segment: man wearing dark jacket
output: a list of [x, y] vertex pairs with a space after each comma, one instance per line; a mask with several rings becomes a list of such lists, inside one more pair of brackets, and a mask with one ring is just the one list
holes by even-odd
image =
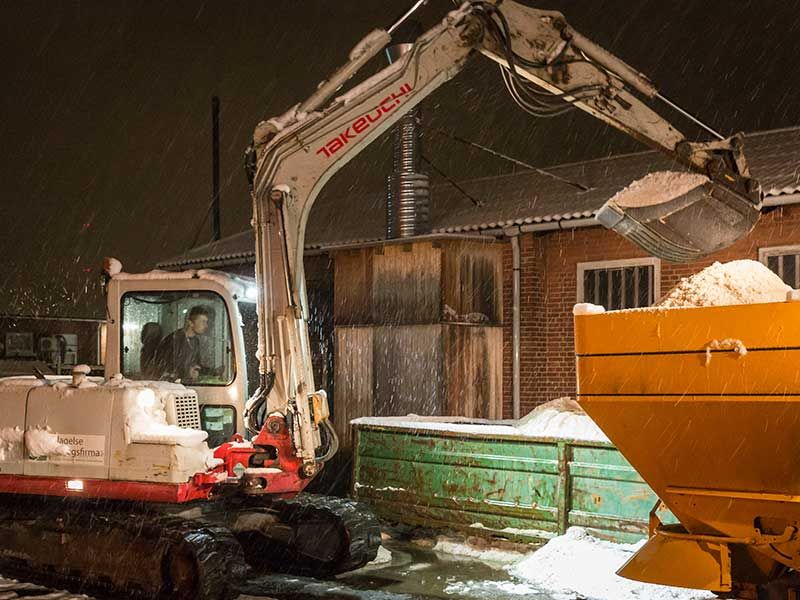
[[200, 337], [207, 333], [209, 325], [209, 311], [205, 307], [198, 305], [191, 308], [186, 319], [184, 327], [175, 331], [167, 336], [160, 342], [156, 354], [156, 363], [163, 379], [175, 380], [180, 379], [183, 383], [197, 381], [202, 369], [209, 367], [203, 364], [203, 351]]

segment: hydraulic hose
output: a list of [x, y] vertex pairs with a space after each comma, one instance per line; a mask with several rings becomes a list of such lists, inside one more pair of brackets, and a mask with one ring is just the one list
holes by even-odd
[[258, 435], [266, 419], [266, 404], [269, 394], [272, 390], [275, 382], [275, 372], [270, 372], [262, 376], [261, 384], [254, 394], [248, 401], [243, 415], [247, 431], [252, 436]]

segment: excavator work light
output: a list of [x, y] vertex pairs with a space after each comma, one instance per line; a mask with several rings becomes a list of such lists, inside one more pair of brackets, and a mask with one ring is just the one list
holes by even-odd
[[84, 491], [84, 480], [68, 480], [66, 483], [67, 490], [76, 492], [80, 492]]

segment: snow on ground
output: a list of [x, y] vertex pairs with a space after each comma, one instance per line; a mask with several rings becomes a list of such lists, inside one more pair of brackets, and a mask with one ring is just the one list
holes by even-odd
[[581, 441], [609, 443], [608, 439], [591, 419], [574, 400], [567, 398], [560, 398], [541, 405], [519, 421], [496, 421], [450, 417], [423, 417], [416, 415], [408, 415], [404, 417], [361, 417], [350, 422], [355, 425], [367, 425], [431, 431], [472, 434], [480, 436], [509, 436], [533, 438], [573, 439]]
[[445, 594], [462, 596], [463, 597], [487, 599], [493, 598], [500, 594], [516, 596], [523, 598], [539, 597], [538, 590], [529, 584], [510, 581], [479, 581], [470, 580], [466, 581], [449, 583], [444, 589]]
[[688, 278], [684, 278], [663, 298], [654, 306], [662, 308], [718, 306], [775, 302], [784, 302], [792, 288], [784, 283], [778, 276], [762, 263], [752, 260], [736, 260], [724, 264], [717, 262]]
[[619, 206], [632, 208], [650, 206], [666, 202], [684, 194], [697, 187], [709, 182], [708, 178], [703, 174], [669, 171], [652, 172], [642, 178], [635, 181], [613, 196], [609, 201]]
[[489, 530], [492, 532], [498, 532], [533, 538], [539, 538], [546, 537], [547, 532], [542, 530], [532, 529], [526, 529], [511, 527], [505, 527], [501, 529], [487, 527], [481, 522], [471, 523], [469, 527], [475, 529], [484, 529]]
[[66, 591], [56, 591], [36, 584], [5, 578], [0, 573], [0, 598], [5, 599], [9, 599], [34, 598], [38, 600], [93, 600], [85, 594], [76, 594]]
[[375, 559], [367, 564], [372, 565], [386, 564], [392, 561], [392, 553], [383, 545], [379, 547], [379, 548]]
[[511, 574], [538, 589], [571, 598], [578, 596], [587, 600], [697, 600], [715, 598], [710, 592], [646, 584], [622, 578], [615, 574], [616, 570], [624, 564], [642, 544], [618, 544], [593, 538], [584, 528], [572, 527], [563, 535], [550, 540], [545, 546], [509, 567]]
[[469, 544], [463, 541], [454, 539], [446, 536], [439, 536], [433, 549], [434, 553], [447, 555], [453, 557], [473, 559], [496, 565], [506, 565], [520, 561], [525, 555], [519, 552], [489, 547], [477, 547]]
[[407, 490], [401, 487], [387, 486], [378, 487], [362, 484], [357, 482], [353, 485], [356, 490], [361, 489], [366, 489], [377, 492], [406, 492]]
[[513, 577], [511, 581], [466, 579], [450, 582], [444, 590], [446, 594], [472, 598], [491, 598], [499, 596], [517, 596], [529, 598], [551, 598], [557, 600], [572, 600], [579, 598], [586, 600], [703, 600], [715, 598], [710, 592], [640, 583], [617, 576], [616, 571], [644, 544], [622, 544], [605, 541], [594, 537], [583, 528], [573, 527], [564, 535], [552, 539], [538, 550], [526, 554], [494, 548], [481, 548], [440, 535], [433, 550], [440, 554], [481, 561], [504, 569]]

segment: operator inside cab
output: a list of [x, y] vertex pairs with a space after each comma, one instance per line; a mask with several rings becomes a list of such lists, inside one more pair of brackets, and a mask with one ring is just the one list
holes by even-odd
[[180, 379], [183, 384], [194, 386], [227, 386], [234, 380], [235, 371], [232, 333], [228, 310], [222, 298], [217, 293], [206, 291], [159, 291], [128, 292], [122, 296], [121, 305], [120, 371], [125, 377], [134, 380], [160, 380], [175, 381]]
[[185, 383], [196, 382], [202, 374], [211, 371], [210, 359], [206, 337], [209, 327], [209, 310], [200, 304], [190, 308], [183, 327], [166, 336], [159, 344], [153, 357], [154, 369], [159, 375], [159, 379], [180, 380]]

